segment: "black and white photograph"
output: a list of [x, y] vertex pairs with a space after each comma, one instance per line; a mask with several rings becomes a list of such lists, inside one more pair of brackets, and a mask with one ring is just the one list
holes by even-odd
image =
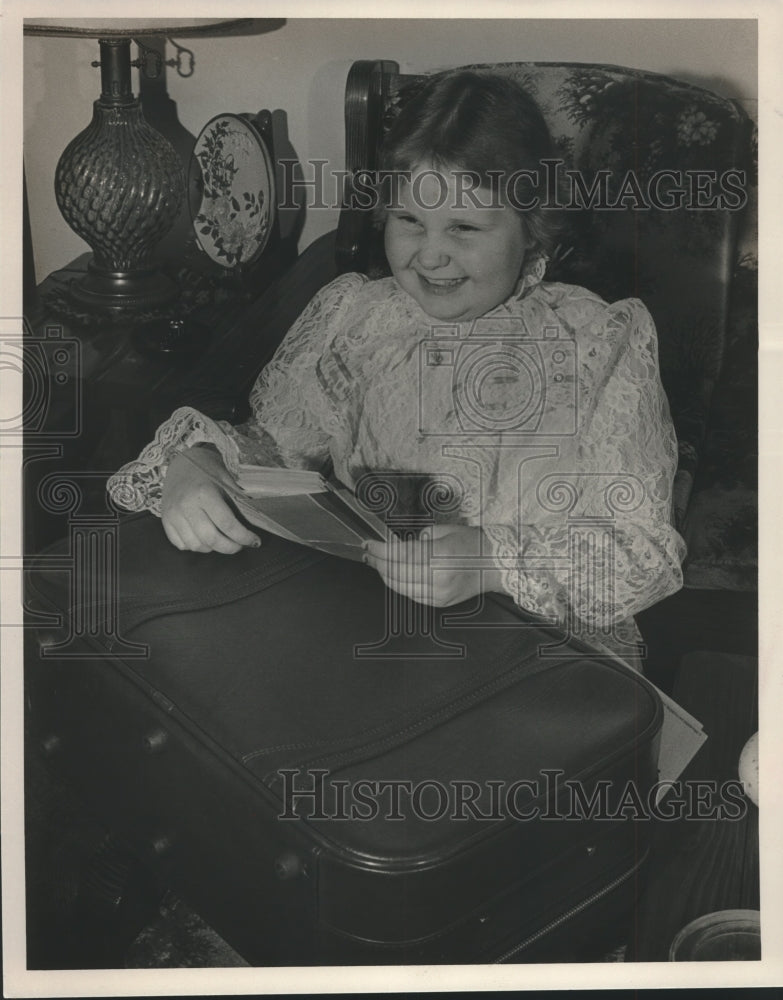
[[2, 3], [5, 256], [0, 338], [2, 377], [3, 919], [5, 996], [263, 993], [350, 990], [781, 984], [781, 868], [775, 834], [780, 803], [778, 609], [768, 476], [775, 466], [775, 317], [758, 284], [779, 237], [778, 167], [766, 168], [783, 105], [778, 70], [765, 77], [781, 20], [772, 7], [615, 5], [468, 9], [387, 4], [379, 10], [252, 3], [205, 4], [8, 2]]

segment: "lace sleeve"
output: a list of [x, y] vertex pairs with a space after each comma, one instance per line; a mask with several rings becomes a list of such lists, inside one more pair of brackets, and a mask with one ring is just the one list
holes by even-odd
[[484, 527], [507, 592], [524, 608], [562, 622], [607, 630], [682, 587], [681, 563], [686, 548], [671, 524], [672, 485], [677, 461], [676, 440], [658, 370], [656, 332], [650, 315], [638, 300], [627, 300], [609, 307], [604, 322], [588, 331], [579, 356], [579, 431], [567, 459], [537, 477], [519, 505], [508, 498], [519, 496], [518, 460], [513, 487], [508, 474], [498, 478], [504, 485]]
[[125, 465], [109, 479], [107, 486], [112, 499], [118, 506], [134, 511], [147, 510], [160, 516], [163, 483], [170, 459], [179, 451], [201, 444], [210, 444], [218, 450], [229, 472], [235, 475], [241, 463], [320, 469], [328, 459], [329, 431], [318, 403], [317, 362], [340, 314], [349, 307], [355, 292], [367, 280], [357, 273], [342, 276], [329, 284], [314, 297], [291, 328], [271, 361], [258, 378], [250, 396], [251, 416], [245, 423], [235, 427], [225, 421], [214, 421], [191, 407], [180, 408], [158, 428], [153, 441], [145, 447], [137, 459]]

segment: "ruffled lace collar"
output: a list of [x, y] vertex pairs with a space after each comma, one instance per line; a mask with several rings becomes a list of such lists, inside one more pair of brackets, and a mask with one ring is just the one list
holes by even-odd
[[521, 299], [533, 288], [540, 284], [544, 277], [548, 261], [548, 256], [544, 250], [535, 250], [527, 256], [523, 266], [522, 273], [511, 299]]

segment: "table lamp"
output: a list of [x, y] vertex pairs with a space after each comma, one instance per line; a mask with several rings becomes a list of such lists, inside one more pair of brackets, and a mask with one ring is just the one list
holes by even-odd
[[[158, 242], [173, 226], [185, 196], [185, 175], [177, 153], [165, 137], [145, 121], [140, 101], [131, 90], [131, 65], [145, 66], [146, 58], [131, 63], [130, 41], [145, 36], [184, 37], [263, 33], [281, 27], [285, 20], [234, 19], [27, 19], [24, 23], [24, 34], [98, 39], [100, 52], [101, 91], [93, 106], [93, 118], [89, 125], [67, 145], [58, 163], [55, 176], [55, 197], [66, 222], [94, 251], [85, 276], [70, 287], [74, 300], [97, 311], [110, 314], [148, 310], [168, 303], [179, 293], [175, 283], [155, 267], [151, 257]], [[194, 62], [191, 53], [187, 72], [176, 62], [180, 75], [190, 76]]]

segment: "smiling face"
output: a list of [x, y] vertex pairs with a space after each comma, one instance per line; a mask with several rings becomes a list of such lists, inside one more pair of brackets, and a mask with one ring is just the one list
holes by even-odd
[[510, 207], [490, 207], [492, 199], [490, 190], [478, 189], [474, 204], [463, 194], [453, 173], [443, 170], [437, 178], [432, 171], [414, 170], [412, 183], [401, 183], [396, 204], [387, 211], [385, 230], [385, 250], [392, 273], [402, 288], [434, 319], [453, 322], [467, 321], [482, 316], [510, 296], [518, 282], [528, 244], [520, 216]]

